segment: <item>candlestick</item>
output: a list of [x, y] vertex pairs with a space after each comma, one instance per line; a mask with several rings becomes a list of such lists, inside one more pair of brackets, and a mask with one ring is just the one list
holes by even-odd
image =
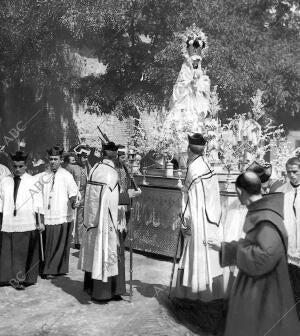
[[179, 168], [178, 173], [178, 177], [179, 179], [178, 180], [177, 187], [181, 189], [182, 189], [183, 186], [181, 178], [182, 174], [182, 172]]
[[142, 170], [143, 172], [143, 179], [142, 184], [145, 185], [149, 185], [149, 182], [146, 181], [146, 176], [147, 168], [144, 167]]

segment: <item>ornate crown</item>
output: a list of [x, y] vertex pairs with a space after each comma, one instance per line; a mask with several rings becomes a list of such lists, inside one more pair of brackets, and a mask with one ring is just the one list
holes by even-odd
[[194, 22], [193, 26], [188, 27], [184, 33], [180, 34], [180, 37], [182, 41], [182, 51], [185, 57], [190, 57], [195, 55], [202, 56], [202, 57], [205, 55], [208, 48], [207, 39], [207, 37], [201, 29], [197, 27]]

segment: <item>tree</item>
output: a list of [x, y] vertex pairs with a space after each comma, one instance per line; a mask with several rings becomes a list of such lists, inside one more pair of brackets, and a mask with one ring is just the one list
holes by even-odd
[[[203, 61], [214, 85], [218, 85], [219, 94], [225, 116], [230, 116], [237, 112], [245, 112], [242, 108], [250, 109], [250, 98], [258, 88], [264, 91], [264, 102], [268, 113], [280, 121], [284, 121], [290, 126], [296, 125], [295, 121], [299, 122], [299, 73], [296, 68], [297, 42], [299, 31], [298, 16], [291, 12], [292, 4], [285, 6], [285, 1], [247, 1], [237, 2], [233, 0], [193, 1], [187, 3], [183, 1], [164, 1], [149, 0], [145, 1], [127, 2], [129, 7], [124, 8], [121, 17], [110, 13], [116, 19], [105, 20], [99, 42], [95, 43], [95, 38], [92, 34], [84, 37], [96, 50], [97, 57], [108, 66], [106, 74], [98, 78], [92, 77], [86, 78], [80, 82], [80, 97], [86, 99], [92, 108], [96, 103], [102, 113], [116, 112], [122, 115], [134, 114], [136, 104], [147, 105], [166, 106], [182, 61], [179, 46], [180, 41], [176, 40], [176, 33], [182, 31], [193, 22], [197, 23], [208, 35], [210, 47], [207, 59]], [[95, 11], [93, 15], [98, 16], [99, 12]], [[274, 20], [274, 10], [277, 14]]]
[[[0, 16], [0, 78], [3, 92], [7, 87], [14, 88], [11, 99], [20, 115], [42, 108], [49, 113], [49, 99], [53, 96], [59, 96], [64, 107], [59, 107], [52, 101], [50, 105], [55, 109], [55, 121], [70, 114], [70, 103], [64, 92], [69, 91], [78, 95], [79, 99], [87, 102], [91, 112], [98, 111], [102, 113], [115, 113], [120, 116], [136, 115], [138, 106], [167, 106], [171, 92], [182, 62], [182, 57], [177, 34], [195, 22], [207, 34], [209, 41], [209, 52], [203, 63], [212, 81], [212, 86], [218, 85], [218, 92], [223, 112], [222, 118], [250, 109], [250, 99], [257, 89], [264, 91], [263, 102], [268, 113], [280, 121], [286, 121], [287, 126], [297, 127], [299, 120], [300, 90], [297, 54], [299, 50], [299, 6], [296, 2], [284, 0], [258, 0], [254, 1], [216, 0], [197, 1], [171, 0], [47, 0], [3, 0]], [[108, 67], [104, 75], [79, 78], [74, 70], [69, 56], [72, 49], [80, 49], [84, 46], [88, 48]], [[0, 108], [6, 115], [8, 111], [3, 98]]]

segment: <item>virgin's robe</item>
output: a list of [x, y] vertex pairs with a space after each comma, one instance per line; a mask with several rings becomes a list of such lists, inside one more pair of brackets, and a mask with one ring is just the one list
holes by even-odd
[[203, 73], [200, 62], [197, 69], [194, 69], [190, 59], [186, 59], [183, 63], [176, 82], [173, 89], [173, 93], [170, 102], [170, 113], [174, 120], [184, 122], [191, 122], [193, 123], [205, 118], [209, 108], [210, 86], [210, 81], [208, 76]]
[[261, 199], [249, 205], [244, 225], [245, 239], [222, 244], [220, 256], [222, 266], [237, 265], [239, 271], [230, 295], [228, 312], [226, 324], [225, 336], [291, 336], [300, 335], [300, 328], [296, 313], [288, 272], [286, 253], [287, 245], [287, 234], [283, 224], [283, 197], [281, 193], [266, 195]]
[[223, 297], [222, 269], [219, 264], [219, 257], [218, 253], [207, 248], [207, 239], [212, 237], [223, 240], [222, 235], [223, 231], [220, 225], [221, 209], [218, 179], [214, 174], [206, 160], [201, 156], [199, 156], [189, 164], [185, 181], [184, 186], [185, 191], [183, 197], [183, 213], [185, 222], [191, 229], [191, 236], [185, 236], [182, 256], [179, 265], [176, 293], [176, 297], [183, 297], [193, 299], [210, 300]]

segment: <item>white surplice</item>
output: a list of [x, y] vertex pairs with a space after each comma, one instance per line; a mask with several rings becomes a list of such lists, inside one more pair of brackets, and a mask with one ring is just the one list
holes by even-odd
[[[224, 233], [224, 241], [226, 242], [237, 241], [245, 236], [243, 229], [244, 224], [246, 216], [248, 210], [246, 206], [241, 204], [237, 196], [228, 196], [223, 200], [222, 209], [222, 221]], [[237, 266], [231, 266], [229, 267], [224, 267], [223, 272], [224, 290], [227, 296], [229, 295], [232, 287], [234, 278], [237, 276], [238, 270]]]
[[84, 227], [78, 267], [84, 271], [92, 273], [92, 279], [100, 280], [107, 283], [108, 277], [118, 275], [118, 258], [117, 249], [118, 245], [117, 224], [119, 195], [118, 180], [118, 174], [114, 167], [114, 163], [110, 160], [105, 160], [101, 163], [92, 168], [87, 185], [85, 198], [84, 221]]
[[79, 192], [77, 185], [71, 173], [69, 173], [65, 168], [59, 167], [55, 174], [53, 172], [49, 171], [44, 172], [35, 176], [34, 177], [36, 181], [36, 187], [42, 189], [44, 204], [45, 221], [45, 225], [56, 225], [61, 224], [73, 221], [74, 211], [71, 206], [69, 199], [72, 197], [77, 196]]
[[4, 177], [10, 175], [11, 173], [10, 171], [5, 165], [1, 164], [0, 165], [0, 180]]
[[[191, 227], [191, 236], [185, 236], [184, 242], [183, 253], [179, 265], [179, 269], [183, 269], [183, 276], [180, 285], [177, 283], [176, 296], [194, 299], [210, 300], [223, 296], [223, 283], [215, 278], [222, 276], [223, 272], [219, 262], [219, 253], [208, 248], [207, 241], [210, 238], [215, 238], [219, 240], [223, 240], [223, 230], [220, 224], [221, 208], [218, 179], [207, 162], [202, 156], [199, 156], [189, 164], [184, 186], [183, 209], [185, 224]], [[219, 282], [218, 289], [215, 290], [216, 282]]]
[[276, 190], [285, 194], [284, 199], [284, 222], [288, 235], [288, 256], [289, 262], [299, 267], [300, 267], [300, 186], [296, 187], [293, 187], [290, 182], [288, 182]]
[[[35, 186], [35, 178], [25, 172], [21, 177], [16, 199], [16, 204], [14, 204], [14, 182], [13, 175], [3, 177], [0, 183], [0, 212], [3, 213], [2, 232], [21, 232], [32, 231], [36, 229], [36, 224], [35, 213], [43, 213], [43, 201], [41, 193]], [[14, 209], [16, 209], [16, 216], [14, 216]]]

